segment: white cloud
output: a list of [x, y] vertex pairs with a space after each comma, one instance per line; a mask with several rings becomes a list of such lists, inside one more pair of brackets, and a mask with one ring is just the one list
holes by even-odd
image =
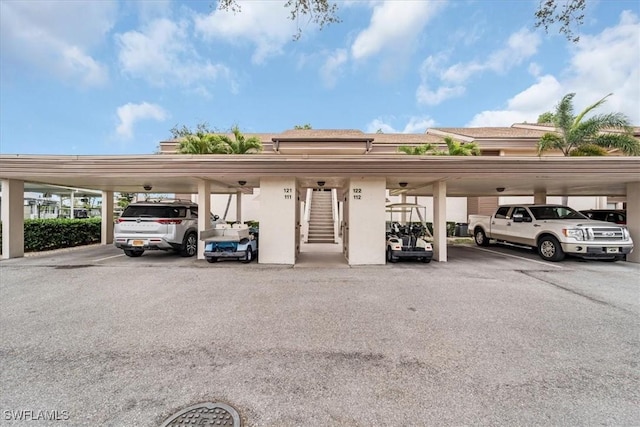
[[291, 40], [296, 32], [295, 23], [288, 18], [289, 14], [288, 9], [284, 8], [281, 2], [239, 1], [241, 12], [235, 13], [228, 11], [215, 10], [207, 15], [199, 15], [195, 17], [195, 23], [196, 31], [209, 40], [220, 38], [232, 42], [246, 41], [256, 46], [251, 60], [258, 64], [263, 63], [268, 58], [282, 53], [282, 47]]
[[119, 119], [119, 123], [116, 129], [116, 133], [123, 138], [129, 139], [133, 137], [133, 128], [136, 123], [142, 120], [149, 120], [164, 121], [168, 116], [167, 112], [158, 105], [145, 102], [137, 104], [128, 103], [117, 108], [117, 115]]
[[123, 72], [137, 78], [142, 78], [153, 84], [161, 86], [168, 85], [195, 86], [198, 91], [202, 91], [209, 82], [220, 77], [229, 77], [231, 73], [225, 65], [212, 63], [199, 57], [188, 38], [188, 25], [185, 21], [175, 22], [168, 19], [159, 19], [149, 23], [142, 31], [131, 31], [117, 35], [116, 39], [120, 49], [119, 60]]
[[523, 29], [509, 36], [505, 47], [489, 54], [485, 61], [473, 61], [466, 63], [458, 63], [445, 68], [444, 63], [449, 59], [445, 56], [429, 56], [423, 63], [420, 70], [421, 82], [416, 91], [416, 98], [419, 104], [437, 105], [448, 99], [461, 96], [466, 92], [465, 84], [473, 75], [488, 71], [503, 73], [525, 61], [536, 53], [540, 42], [540, 36], [525, 29]]
[[443, 81], [461, 84], [467, 81], [472, 75], [489, 70], [498, 73], [503, 73], [516, 66], [532, 56], [536, 53], [541, 40], [539, 35], [526, 29], [523, 29], [510, 36], [505, 47], [489, 54], [485, 61], [478, 62], [474, 61], [467, 63], [459, 63], [450, 67], [442, 73], [441, 77]]
[[429, 128], [434, 126], [436, 122], [432, 119], [427, 117], [411, 117], [408, 122], [400, 132], [391, 125], [380, 118], [376, 118], [366, 125], [366, 132], [370, 133], [374, 133], [380, 130], [385, 133], [404, 133], [408, 134], [415, 133], [424, 133]]
[[422, 104], [429, 105], [437, 105], [448, 99], [462, 96], [466, 90], [464, 86], [441, 86], [435, 90], [431, 90], [426, 84], [421, 84], [418, 88], [416, 93], [417, 101]]
[[342, 68], [349, 58], [346, 49], [338, 49], [329, 55], [319, 72], [326, 87], [330, 88], [334, 87], [338, 78], [342, 72]]
[[373, 11], [369, 27], [358, 34], [351, 48], [352, 57], [357, 60], [366, 58], [388, 49], [396, 50], [413, 46], [413, 42], [430, 20], [443, 6], [447, 2], [441, 1], [436, 2], [420, 1], [414, 1], [408, 2], [393, 0], [373, 3]]
[[555, 77], [547, 75], [539, 78], [537, 83], [516, 95], [507, 102], [507, 108], [504, 110], [484, 111], [475, 115], [471, 121], [465, 125], [470, 127], [503, 126], [510, 126], [515, 123], [530, 122], [535, 122], [540, 114], [547, 111], [552, 111], [557, 103], [563, 95], [561, 85]]
[[576, 47], [575, 53], [571, 59], [571, 65], [565, 73], [568, 77], [565, 83], [567, 93], [576, 92], [575, 104], [576, 110], [581, 109], [595, 102], [609, 93], [614, 93], [597, 111], [601, 112], [610, 111], [622, 112], [629, 116], [632, 122], [636, 125], [640, 124], [640, 25], [638, 15], [627, 11], [621, 14], [619, 23], [614, 27], [606, 29], [601, 33], [594, 36], [581, 35], [580, 43]]
[[[621, 112], [627, 115], [632, 123], [636, 125], [640, 124], [640, 37], [640, 23], [637, 15], [630, 12], [622, 12], [618, 25], [607, 29], [596, 35], [581, 35], [581, 40], [574, 48], [569, 67], [561, 72], [562, 80], [552, 76], [543, 76], [538, 78], [538, 82], [510, 99], [504, 110], [486, 111], [477, 114], [466, 126], [508, 126], [517, 122], [534, 122], [541, 113], [553, 110], [562, 97], [568, 93], [576, 93], [574, 100], [574, 109], [576, 113], [597, 101], [609, 93], [615, 93], [594, 113], [613, 112]], [[536, 66], [529, 70], [535, 75], [539, 70]]]
[[88, 53], [105, 40], [106, 36], [116, 22], [117, 2], [105, 0], [98, 2], [57, 2], [49, 1], [27, 2], [0, 2], [0, 47], [3, 53], [3, 61], [13, 59], [73, 83], [78, 82], [86, 86], [105, 84], [108, 78], [107, 68]]

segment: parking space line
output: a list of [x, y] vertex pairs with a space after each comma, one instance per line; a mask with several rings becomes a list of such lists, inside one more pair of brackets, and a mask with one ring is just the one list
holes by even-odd
[[508, 254], [483, 248], [477, 247], [471, 247], [478, 250], [479, 250], [497, 254], [509, 257], [511, 257], [536, 263], [561, 269], [565, 269], [562, 266], [542, 261], [534, 260], [522, 257], [516, 255]]
[[119, 257], [124, 256], [124, 252], [123, 254], [120, 254], [111, 256], [98, 259], [93, 260], [93, 262], [98, 262], [109, 259]]

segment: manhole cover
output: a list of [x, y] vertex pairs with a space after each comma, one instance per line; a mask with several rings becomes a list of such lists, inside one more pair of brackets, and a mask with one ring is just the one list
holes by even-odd
[[232, 407], [223, 403], [216, 403], [204, 402], [184, 409], [168, 418], [160, 427], [197, 426], [220, 426], [241, 427], [240, 417], [237, 411]]

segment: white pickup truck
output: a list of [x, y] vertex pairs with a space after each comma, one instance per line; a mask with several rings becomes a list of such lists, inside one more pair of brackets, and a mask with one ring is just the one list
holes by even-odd
[[589, 258], [600, 258], [612, 260], [621, 260], [633, 250], [633, 243], [627, 227], [607, 222], [591, 220], [582, 214], [567, 206], [555, 205], [506, 205], [500, 206], [493, 216], [479, 215], [469, 215], [468, 231], [478, 246], [486, 246], [493, 240], [536, 248], [541, 258], [548, 261], [561, 261], [567, 254]]

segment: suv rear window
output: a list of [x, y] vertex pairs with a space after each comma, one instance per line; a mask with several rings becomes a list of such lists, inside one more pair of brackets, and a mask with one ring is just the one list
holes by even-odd
[[122, 212], [122, 217], [141, 217], [164, 218], [182, 218], [186, 217], [186, 207], [162, 206], [138, 205], [130, 205]]

